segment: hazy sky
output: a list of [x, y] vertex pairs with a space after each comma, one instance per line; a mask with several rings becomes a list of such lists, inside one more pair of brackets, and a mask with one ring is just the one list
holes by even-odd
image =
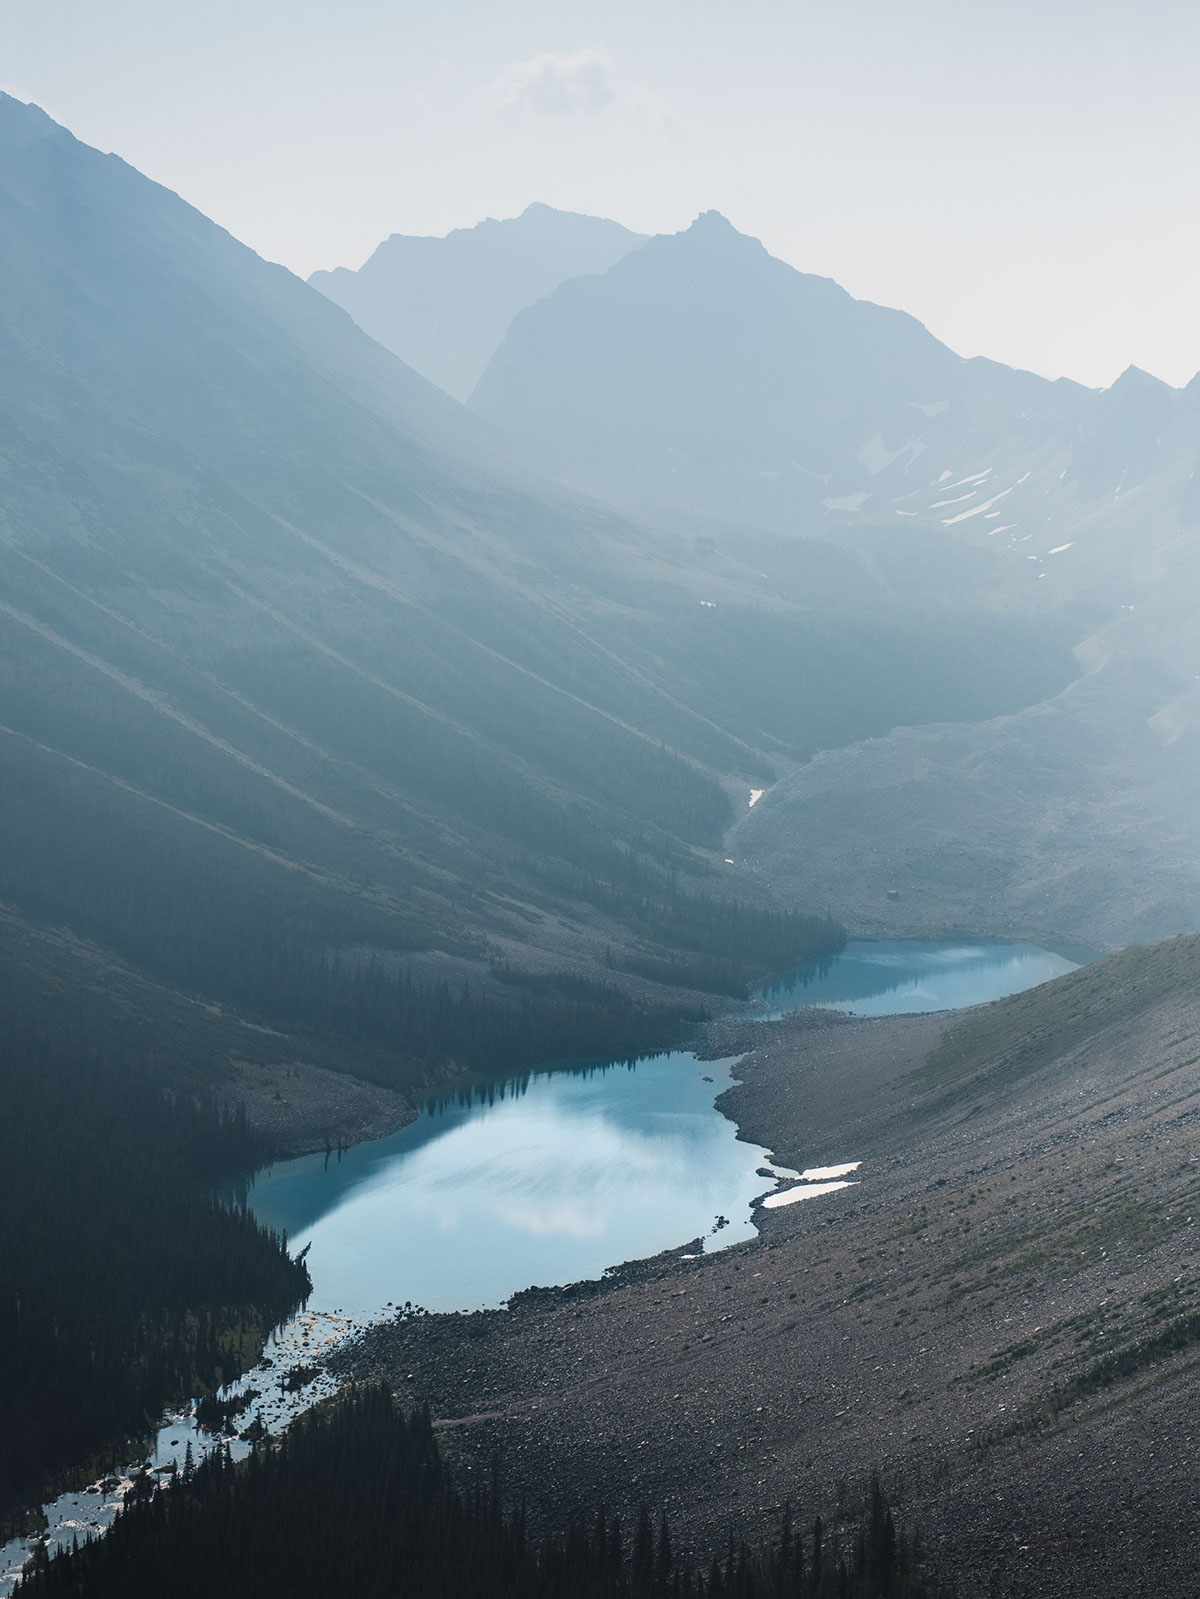
[[1178, 384], [1199, 370], [1200, 7], [1172, 0], [720, 0], [425, 0], [100, 0], [0, 0], [0, 87], [38, 103], [87, 142], [116, 151], [267, 255], [305, 275], [317, 266], [358, 265], [390, 231], [431, 233], [521, 211], [530, 200], [611, 216], [643, 232], [674, 231], [711, 206], [799, 268], [833, 276], [854, 294], [909, 309], [956, 349], [1102, 384], [1132, 361]]

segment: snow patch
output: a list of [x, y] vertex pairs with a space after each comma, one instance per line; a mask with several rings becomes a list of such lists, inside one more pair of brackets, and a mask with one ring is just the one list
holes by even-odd
[[984, 513], [1013, 491], [1010, 487], [977, 506], [949, 519], [943, 519], [943, 525], [949, 526], [978, 515]]
[[980, 473], [965, 477], [952, 484], [948, 485], [949, 488], [963, 487], [972, 484], [980, 482], [992, 473], [993, 468], [989, 467]]
[[860, 491], [849, 495], [837, 497], [826, 496], [821, 503], [829, 511], [837, 510], [855, 512], [871, 497], [869, 491]]
[[913, 407], [929, 418], [939, 415], [948, 409], [950, 403], [947, 398], [932, 402], [911, 402]]
[[844, 1177], [861, 1167], [862, 1161], [858, 1160], [824, 1167], [808, 1168], [800, 1174], [802, 1181], [817, 1181]]
[[752, 809], [765, 791], [761, 789], [750, 789], [749, 806]]
[[930, 509], [943, 508], [950, 505], [961, 503], [974, 497], [978, 490], [976, 489], [969, 489], [966, 494], [954, 498], [931, 503]]
[[1051, 549], [1048, 553], [1051, 555], [1056, 555], [1064, 552], [1072, 547], [1072, 541]]
[[839, 1181], [804, 1183], [782, 1192], [769, 1195], [762, 1202], [764, 1208], [777, 1208], [810, 1198], [857, 1185], [855, 1182], [840, 1180]]

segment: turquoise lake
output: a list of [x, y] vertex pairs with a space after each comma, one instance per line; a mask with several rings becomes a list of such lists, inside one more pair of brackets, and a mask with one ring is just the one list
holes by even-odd
[[[473, 1099], [429, 1109], [400, 1133], [332, 1157], [317, 1154], [277, 1165], [257, 1175], [248, 1200], [260, 1219], [287, 1232], [292, 1248], [308, 1247], [315, 1308], [366, 1320], [408, 1301], [432, 1311], [497, 1306], [524, 1286], [561, 1284], [601, 1275], [606, 1268], [699, 1239], [707, 1251], [752, 1236], [751, 1204], [777, 1186], [766, 1149], [738, 1140], [736, 1126], [715, 1108], [714, 1100], [735, 1078], [736, 1061], [706, 1062], [678, 1052], [625, 1064], [541, 1072]], [[1018, 991], [1074, 969], [1076, 962], [1031, 945], [972, 942], [924, 944], [855, 941], [827, 970], [815, 976], [794, 975], [767, 986], [760, 995], [773, 1014], [820, 1004], [868, 1016], [966, 1006]], [[855, 1161], [858, 1152], [848, 1149], [828, 1158]]]
[[800, 1007], [819, 1006], [868, 1017], [964, 1008], [1020, 992], [1075, 970], [1080, 962], [1031, 944], [990, 941], [937, 942], [851, 940], [842, 955], [824, 971], [802, 970], [776, 978], [759, 991], [776, 1016]]
[[[254, 1411], [276, 1433], [300, 1412], [337, 1389], [328, 1370], [296, 1392], [279, 1387], [279, 1372], [320, 1357], [369, 1321], [389, 1317], [407, 1301], [433, 1311], [499, 1306], [516, 1291], [600, 1276], [610, 1266], [689, 1243], [706, 1252], [752, 1236], [751, 1205], [776, 1187], [776, 1177], [809, 1177], [804, 1202], [836, 1205], [840, 1191], [871, 1180], [854, 1150], [829, 1151], [814, 1128], [814, 1153], [831, 1165], [797, 1174], [770, 1166], [765, 1149], [741, 1141], [713, 1101], [735, 1079], [737, 1061], [703, 1062], [683, 1051], [624, 1064], [561, 1069], [494, 1086], [488, 1093], [427, 1109], [405, 1130], [335, 1156], [314, 1155], [277, 1164], [257, 1174], [247, 1198], [259, 1218], [287, 1232], [292, 1250], [306, 1247], [314, 1289], [307, 1308], [272, 1335], [264, 1362], [235, 1387], [260, 1392]], [[855, 941], [824, 972], [792, 974], [764, 987], [759, 996], [767, 1015], [818, 1004], [867, 1016], [955, 1008], [1014, 993], [1074, 969], [1076, 962], [1034, 946], [980, 942], [898, 943]], [[50, 1552], [112, 1525], [128, 1483], [100, 1491], [68, 1493], [45, 1507]], [[201, 1459], [214, 1443], [189, 1413], [164, 1420], [147, 1448], [143, 1463], [155, 1469], [181, 1465], [187, 1445]], [[32, 1546], [24, 1538], [0, 1547], [0, 1595], [7, 1594]], [[249, 1445], [233, 1440], [233, 1458], [245, 1456]]]
[[416, 1122], [390, 1137], [331, 1156], [305, 1156], [260, 1173], [248, 1198], [259, 1219], [287, 1231], [292, 1248], [308, 1245], [315, 1304], [360, 1318], [377, 1312], [387, 1300], [441, 1311], [496, 1306], [520, 1288], [600, 1276], [607, 1266], [652, 1254], [705, 1234], [724, 1243], [751, 1236], [750, 1204], [776, 1182], [756, 1174], [768, 1152], [737, 1139], [735, 1125], [714, 1109], [714, 1098], [732, 1083], [731, 1062], [701, 1062], [681, 1052], [600, 1068], [539, 1073], [472, 1102], [424, 1111]]

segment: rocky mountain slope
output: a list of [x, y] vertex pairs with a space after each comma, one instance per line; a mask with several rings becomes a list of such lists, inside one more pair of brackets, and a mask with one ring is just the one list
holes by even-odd
[[728, 841], [730, 853], [774, 883], [819, 900], [837, 888], [849, 924], [869, 935], [906, 936], [989, 933], [1115, 949], [1129, 942], [1189, 931], [1200, 925], [1200, 832], [1193, 798], [1200, 775], [1200, 744], [1193, 729], [1167, 743], [1157, 722], [1187, 684], [1146, 663], [1117, 662], [1084, 677], [1050, 701], [1016, 715], [982, 722], [897, 730], [886, 738], [827, 752], [782, 781], [735, 827]]
[[[1065, 937], [1114, 949], [1129, 941], [1166, 936], [1200, 927], [1200, 835], [1194, 797], [1200, 772], [1200, 530], [1189, 519], [1194, 426], [1191, 395], [1173, 395], [1171, 424], [1154, 446], [1155, 465], [1140, 478], [1125, 467], [1126, 483], [1087, 502], [1057, 473], [1033, 502], [1004, 501], [1011, 528], [966, 537], [1001, 544], [1018, 599], [1020, 592], [1075, 602], [1080, 623], [1078, 681], [1037, 707], [983, 722], [895, 730], [885, 738], [829, 751], [767, 792], [730, 838], [728, 853], [795, 892], [822, 893], [836, 879], [851, 921], [862, 928], [903, 934], [968, 929]], [[903, 546], [911, 534], [874, 536]], [[978, 483], [971, 504], [990, 490]]]
[[962, 1014], [856, 1021], [817, 1012], [743, 1030], [721, 1023], [710, 1042], [714, 1054], [749, 1048], [727, 1102], [744, 1133], [796, 1170], [858, 1160], [852, 1187], [762, 1212], [760, 1241], [694, 1259], [695, 1246], [627, 1269], [610, 1282], [522, 1295], [509, 1311], [405, 1321], [370, 1332], [343, 1362], [358, 1375], [382, 1373], [432, 1408], [440, 1435], [462, 1470], [501, 1447], [513, 1492], [527, 1494], [535, 1515], [557, 1523], [602, 1490], [618, 1512], [663, 1504], [693, 1549], [704, 1550], [729, 1527], [751, 1538], [768, 1536], [786, 1500], [800, 1518], [848, 1512], [876, 1466], [906, 1519], [919, 1520], [937, 1571], [959, 1591], [1054, 1596], [1193, 1592], [1198, 1578], [1191, 1410], [1200, 1325], [1193, 1239], [1200, 1207], [1196, 1153], [1199, 942], [1195, 937], [1126, 953], [1014, 998]]

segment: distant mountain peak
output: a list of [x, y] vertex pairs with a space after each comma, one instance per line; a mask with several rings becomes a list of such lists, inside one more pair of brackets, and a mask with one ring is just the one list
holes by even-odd
[[1158, 377], [1131, 363], [1119, 376], [1110, 387], [1109, 393], [1123, 393], [1149, 389], [1170, 391], [1171, 386]]
[[766, 252], [759, 239], [739, 231], [719, 210], [711, 209], [699, 214], [686, 230], [676, 237], [694, 239], [707, 244], [714, 243], [741, 248], [751, 247], [758, 251]]
[[738, 229], [717, 209], [707, 209], [678, 233], [656, 236], [604, 273], [565, 283], [517, 316], [469, 400], [472, 409], [508, 434], [539, 466], [590, 491], [735, 519], [795, 527], [799, 515], [819, 514], [827, 499], [865, 501], [888, 466], [897, 478], [927, 446], [912, 403], [924, 398], [953, 407], [965, 383], [962, 362], [914, 319], [897, 311], [856, 300], [831, 279], [798, 271]]
[[536, 200], [515, 217], [483, 219], [473, 226], [454, 229], [442, 237], [391, 234], [357, 272], [343, 268], [313, 274], [308, 282], [342, 307], [367, 333], [456, 398], [466, 400], [517, 312], [552, 292], [566, 279], [602, 273], [643, 242], [643, 237], [610, 220], [562, 210]]

